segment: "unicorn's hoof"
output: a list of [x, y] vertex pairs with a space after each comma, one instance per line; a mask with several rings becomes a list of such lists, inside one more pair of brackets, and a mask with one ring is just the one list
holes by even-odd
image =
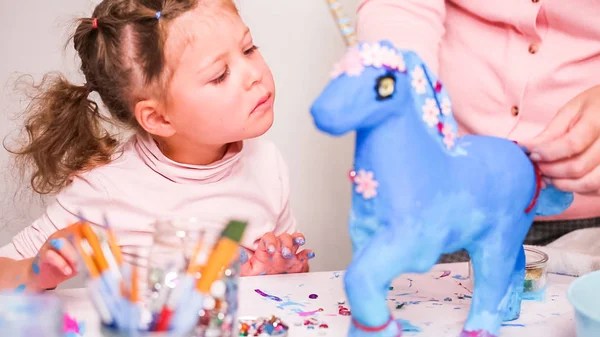
[[375, 328], [367, 327], [361, 325], [354, 320], [352, 321], [351, 326], [348, 333], [348, 337], [402, 337], [402, 326], [400, 322], [391, 319], [385, 326]]
[[461, 337], [498, 337], [484, 330], [470, 331], [463, 330], [460, 336]]

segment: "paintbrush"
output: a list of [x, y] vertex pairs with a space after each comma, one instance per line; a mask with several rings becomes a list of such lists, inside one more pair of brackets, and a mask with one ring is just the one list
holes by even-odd
[[103, 215], [104, 235], [100, 235], [103, 253], [107, 260], [110, 270], [118, 281], [121, 293], [122, 296], [127, 297], [127, 295], [130, 290], [126, 281], [124, 280], [130, 278], [130, 266], [124, 263], [124, 259], [120, 247], [112, 230], [105, 214]]
[[86, 241], [93, 253], [93, 258], [94, 260], [104, 287], [101, 287], [102, 293], [112, 313], [112, 315], [118, 326], [122, 326], [126, 319], [123, 314], [123, 299], [119, 296], [121, 292], [119, 288], [119, 280], [115, 277], [113, 272], [110, 270], [109, 263], [106, 257], [107, 255], [112, 256], [109, 252], [105, 255], [102, 245], [99, 240], [96, 234], [89, 224], [83, 223], [80, 229], [82, 237], [86, 239]]
[[138, 266], [134, 264], [131, 267], [131, 281], [129, 289], [130, 289], [128, 299], [126, 302], [126, 309], [128, 313], [128, 318], [121, 330], [126, 332], [130, 336], [136, 336], [140, 327], [141, 313], [141, 309], [139, 306], [140, 297], [139, 290], [139, 283]]
[[109, 308], [105, 300], [101, 295], [101, 290], [103, 287], [102, 281], [96, 264], [88, 252], [92, 248], [87, 245], [85, 247], [80, 235], [81, 235], [79, 226], [75, 227], [74, 240], [74, 245], [85, 265], [89, 276], [86, 281], [86, 287], [88, 290], [88, 294], [98, 313], [103, 324], [107, 326], [114, 326], [115, 322], [112, 316]]
[[169, 294], [158, 316], [154, 329], [156, 331], [167, 331], [169, 328], [173, 314], [180, 305], [180, 301], [185, 300], [184, 294], [189, 294], [193, 289], [196, 278], [196, 272], [198, 268], [196, 263], [198, 255], [202, 247], [202, 238], [197, 243], [191, 256], [188, 265], [186, 273], [181, 278], [174, 289]]
[[201, 277], [196, 281], [196, 285], [190, 296], [179, 306], [173, 316], [173, 320], [170, 328], [177, 333], [185, 333], [193, 328], [198, 320], [198, 313], [202, 308], [204, 300], [209, 294], [211, 285], [217, 280], [226, 266], [231, 263], [236, 254], [239, 254], [239, 244], [247, 226], [247, 222], [235, 221], [230, 221], [227, 226], [223, 231], [219, 239], [213, 248], [206, 263], [201, 269]]

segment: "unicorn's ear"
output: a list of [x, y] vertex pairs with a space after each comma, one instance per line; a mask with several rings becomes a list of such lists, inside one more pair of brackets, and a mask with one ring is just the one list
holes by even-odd
[[397, 49], [391, 41], [387, 40], [382, 40], [378, 43], [382, 46], [385, 46], [392, 49], [397, 51]]

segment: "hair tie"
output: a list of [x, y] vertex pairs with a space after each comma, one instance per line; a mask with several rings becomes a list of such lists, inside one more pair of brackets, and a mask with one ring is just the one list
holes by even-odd
[[98, 27], [98, 20], [97, 18], [93, 18], [92, 27], [93, 29], [97, 29]]
[[157, 11], [155, 16], [157, 20], [160, 19], [161, 15], [161, 11]]

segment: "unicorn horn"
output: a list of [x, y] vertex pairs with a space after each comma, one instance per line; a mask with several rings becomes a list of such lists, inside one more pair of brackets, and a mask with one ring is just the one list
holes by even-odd
[[354, 46], [358, 44], [358, 40], [355, 33], [351, 20], [347, 17], [346, 17], [342, 11], [342, 7], [339, 0], [326, 0], [333, 16], [342, 35], [347, 46]]

